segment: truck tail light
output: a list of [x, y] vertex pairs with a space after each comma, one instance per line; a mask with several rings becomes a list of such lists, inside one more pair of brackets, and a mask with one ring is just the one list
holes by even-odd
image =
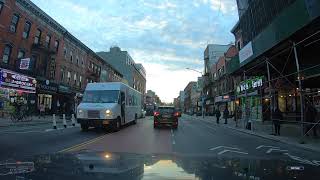
[[176, 117], [180, 116], [179, 115], [179, 112], [175, 112], [174, 115]]

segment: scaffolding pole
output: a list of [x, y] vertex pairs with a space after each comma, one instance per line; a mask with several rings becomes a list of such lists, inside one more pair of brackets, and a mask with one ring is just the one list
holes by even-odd
[[300, 103], [301, 119], [301, 137], [305, 136], [304, 135], [304, 109], [303, 105], [304, 107], [303, 95], [302, 86], [300, 70], [299, 61], [296, 48], [296, 44], [294, 43], [293, 42], [293, 46], [295, 58], [296, 65], [298, 76], [299, 89], [300, 95]]
[[[267, 67], [268, 80], [269, 88], [269, 93], [270, 107], [269, 105], [270, 109], [270, 119], [272, 123], [273, 118], [272, 113], [273, 115], [273, 107], [272, 102], [273, 104], [272, 95], [271, 80], [270, 72], [269, 63], [267, 59], [266, 63]], [[272, 133], [274, 133], [274, 129], [272, 125]]]

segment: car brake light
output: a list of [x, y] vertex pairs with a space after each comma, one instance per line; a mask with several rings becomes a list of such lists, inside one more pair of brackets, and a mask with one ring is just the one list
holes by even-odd
[[158, 112], [154, 112], [154, 116], [159, 116], [161, 114]]

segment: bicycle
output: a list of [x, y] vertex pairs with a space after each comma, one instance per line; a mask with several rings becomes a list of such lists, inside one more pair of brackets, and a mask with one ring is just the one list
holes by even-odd
[[18, 107], [15, 107], [13, 112], [10, 114], [10, 118], [13, 123], [22, 122], [28, 122], [32, 121], [31, 115], [30, 114], [28, 110], [28, 107], [23, 108], [16, 106]]

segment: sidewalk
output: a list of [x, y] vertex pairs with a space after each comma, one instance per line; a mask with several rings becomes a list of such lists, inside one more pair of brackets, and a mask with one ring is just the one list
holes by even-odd
[[[11, 118], [0, 118], [0, 129], [1, 127], [18, 126], [33, 126], [41, 124], [48, 124], [52, 123], [52, 116], [50, 115], [42, 117], [34, 116], [32, 117], [32, 121], [24, 122], [17, 122], [13, 123], [10, 119]], [[62, 119], [59, 119], [59, 115], [56, 119], [57, 123], [63, 122], [62, 121]], [[65, 121], [69, 121], [68, 119]]]
[[[274, 136], [273, 133], [273, 124], [270, 122], [263, 122], [265, 123], [254, 121], [252, 123], [252, 130], [248, 130], [244, 128], [245, 124], [244, 120], [240, 120], [239, 119], [237, 127], [233, 117], [232, 119], [228, 119], [228, 124], [224, 124], [224, 119], [220, 119], [220, 126], [248, 134], [279, 142], [285, 143], [291, 145], [308, 150], [310, 150], [320, 152], [320, 138], [313, 138], [311, 132], [309, 137], [305, 136], [302, 140], [301, 137], [301, 129], [299, 125], [297, 124], [282, 124], [281, 127], [280, 136]], [[203, 119], [206, 121], [209, 121], [216, 125], [216, 118], [213, 116], [207, 116]], [[202, 117], [198, 117], [196, 118], [202, 119]]]

